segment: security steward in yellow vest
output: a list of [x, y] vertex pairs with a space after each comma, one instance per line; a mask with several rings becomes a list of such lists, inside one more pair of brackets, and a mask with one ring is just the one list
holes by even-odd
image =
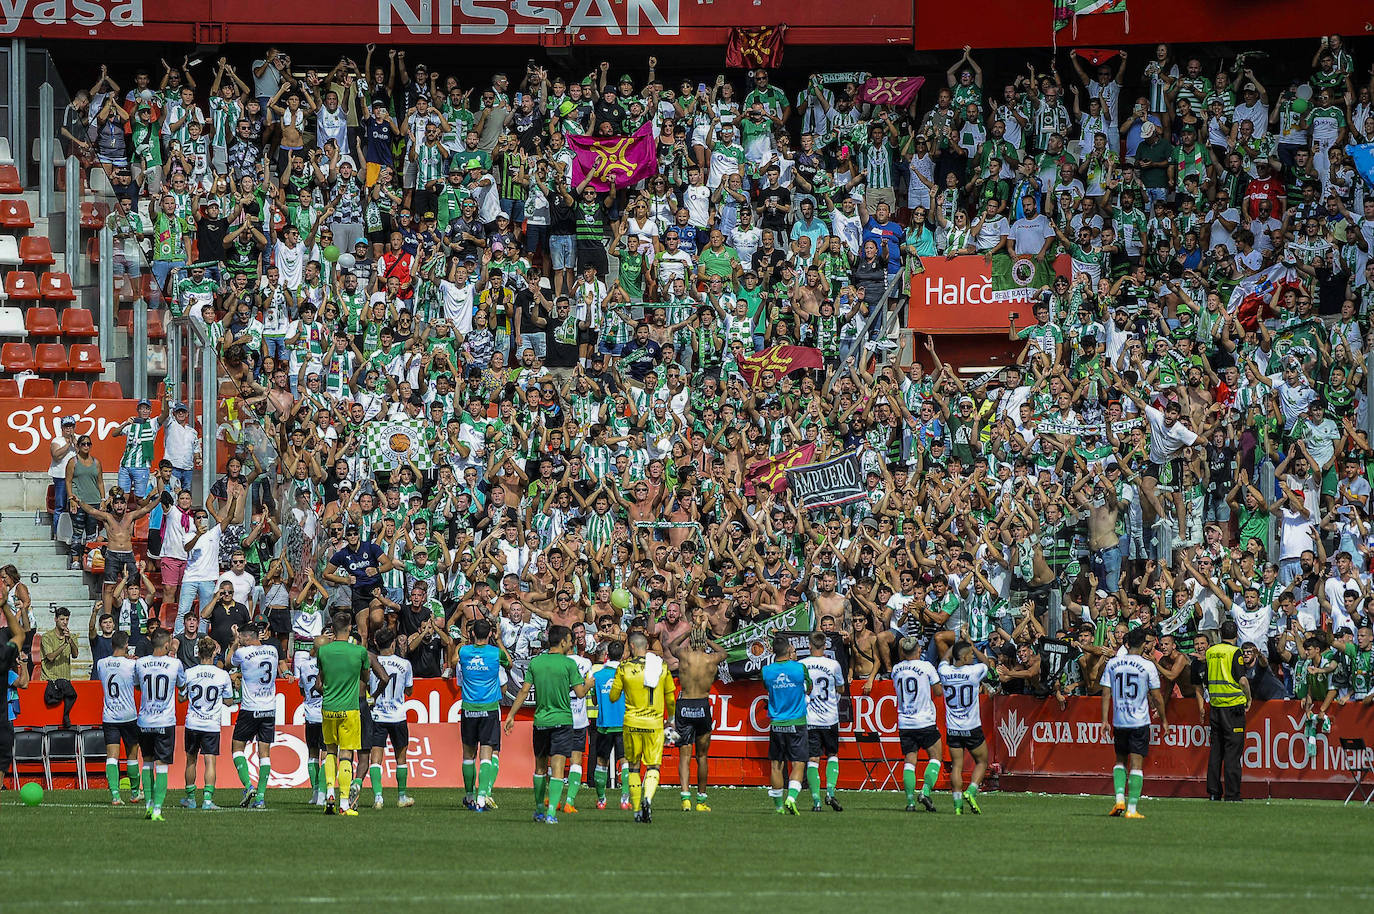
[[1205, 655], [1210, 716], [1210, 752], [1207, 776], [1207, 789], [1210, 800], [1240, 801], [1247, 711], [1251, 702], [1250, 684], [1244, 673], [1244, 660], [1237, 644], [1238, 630], [1235, 621], [1227, 619], [1220, 627], [1221, 642], [1210, 647]]

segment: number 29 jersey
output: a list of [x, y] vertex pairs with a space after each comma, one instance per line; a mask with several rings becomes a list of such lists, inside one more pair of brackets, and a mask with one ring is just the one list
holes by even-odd
[[962, 666], [957, 666], [943, 661], [936, 670], [942, 683], [946, 712], [946, 726], [949, 731], [971, 731], [981, 727], [981, 715], [979, 699], [980, 686], [988, 673], [988, 666], [977, 662]]
[[200, 732], [219, 732], [224, 708], [224, 699], [232, 691], [232, 680], [225, 670], [210, 664], [200, 664], [187, 671], [185, 691], [188, 704], [186, 715], [186, 729]]

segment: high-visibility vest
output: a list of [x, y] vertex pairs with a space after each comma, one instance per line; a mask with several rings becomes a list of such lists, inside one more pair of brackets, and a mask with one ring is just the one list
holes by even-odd
[[1225, 642], [1209, 647], [1206, 656], [1208, 691], [1211, 705], [1215, 707], [1230, 707], [1243, 705], [1245, 701], [1244, 691], [1232, 674], [1235, 655], [1240, 650], [1236, 646]]

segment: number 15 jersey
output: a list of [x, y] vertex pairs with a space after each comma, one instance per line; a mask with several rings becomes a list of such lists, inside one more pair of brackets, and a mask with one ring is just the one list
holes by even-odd
[[1149, 690], [1160, 688], [1159, 672], [1155, 664], [1140, 655], [1124, 654], [1110, 658], [1104, 668], [1100, 681], [1101, 686], [1111, 689], [1113, 713], [1113, 726], [1119, 728], [1137, 728], [1150, 726]]

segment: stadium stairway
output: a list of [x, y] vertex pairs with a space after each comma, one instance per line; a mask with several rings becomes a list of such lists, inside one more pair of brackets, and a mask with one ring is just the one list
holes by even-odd
[[98, 590], [95, 579], [78, 570], [68, 570], [66, 547], [51, 540], [50, 513], [43, 511], [2, 510], [0, 517], [0, 566], [12, 564], [17, 567], [21, 580], [29, 589], [35, 624], [41, 633], [54, 626], [54, 609], [65, 605], [71, 612], [70, 627], [78, 636], [82, 654], [73, 664], [73, 678], [89, 678], [90, 663], [86, 637]]

